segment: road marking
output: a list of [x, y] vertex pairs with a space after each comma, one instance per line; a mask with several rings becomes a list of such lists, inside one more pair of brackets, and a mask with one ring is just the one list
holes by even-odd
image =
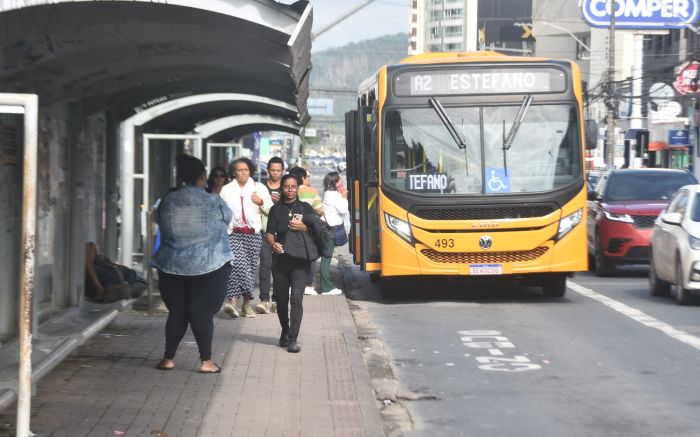
[[[515, 349], [514, 345], [507, 337], [503, 336], [501, 331], [489, 330], [474, 330], [470, 331], [457, 331], [464, 346], [471, 349], [482, 350], [486, 350], [491, 356], [478, 356], [474, 357], [479, 365], [478, 368], [482, 370], [494, 371], [517, 372], [543, 369], [540, 365], [533, 363], [526, 355], [515, 355], [512, 357], [504, 357], [504, 352], [499, 348], [511, 349]], [[471, 354], [465, 354], [468, 358]]]
[[567, 285], [571, 290], [591, 299], [595, 300], [624, 315], [644, 325], [658, 330], [674, 339], [700, 350], [700, 338], [689, 333], [678, 329], [643, 312], [613, 299], [598, 293], [590, 289], [571, 281], [567, 281]]

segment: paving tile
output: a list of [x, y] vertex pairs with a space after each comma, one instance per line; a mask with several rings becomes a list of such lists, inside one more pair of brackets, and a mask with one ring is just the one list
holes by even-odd
[[[199, 354], [190, 331], [183, 339], [176, 357], [176, 369], [167, 373], [154, 368], [163, 351], [165, 314], [148, 315], [135, 311], [124, 311], [107, 327], [40, 381], [33, 403], [32, 431], [43, 436], [110, 436], [116, 430], [125, 432], [129, 436], [152, 436], [154, 431], [166, 431], [170, 437], [281, 436], [370, 436], [381, 435], [378, 419], [367, 412], [367, 403], [375, 404], [373, 399], [359, 399], [350, 348], [358, 348], [345, 298], [312, 297], [304, 300], [304, 319], [300, 336], [301, 354], [290, 354], [277, 345], [280, 329], [276, 315], [259, 315], [254, 319], [232, 319], [216, 316], [213, 358], [223, 369], [219, 375], [202, 375], [197, 373]], [[4, 411], [3, 415], [11, 416], [14, 411]], [[358, 372], [366, 378], [366, 371]]]

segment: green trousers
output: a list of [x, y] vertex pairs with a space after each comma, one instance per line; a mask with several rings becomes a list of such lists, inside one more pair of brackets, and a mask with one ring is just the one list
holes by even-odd
[[332, 281], [330, 273], [330, 265], [331, 261], [334, 248], [334, 242], [332, 239], [326, 243], [329, 251], [331, 255], [331, 257], [322, 257], [321, 261], [320, 272], [320, 280], [321, 292], [324, 293], [336, 288], [335, 284]]

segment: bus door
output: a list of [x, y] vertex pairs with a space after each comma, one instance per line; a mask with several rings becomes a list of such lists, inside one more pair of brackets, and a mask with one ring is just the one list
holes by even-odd
[[359, 178], [356, 171], [359, 167], [357, 148], [356, 142], [358, 125], [358, 111], [355, 110], [345, 113], [346, 154], [346, 180], [348, 191], [349, 210], [351, 221], [349, 244], [349, 250], [353, 255], [353, 262], [360, 265], [361, 259], [361, 253], [359, 249], [359, 225], [360, 221], [359, 214]]
[[376, 272], [381, 270], [379, 244], [379, 145], [377, 121], [371, 107], [362, 106], [358, 112], [352, 111], [355, 125], [353, 142], [347, 145], [354, 144], [352, 152], [353, 170], [352, 168], [353, 186], [352, 209], [354, 246], [352, 247], [355, 263], [361, 265], [363, 270], [370, 272]]

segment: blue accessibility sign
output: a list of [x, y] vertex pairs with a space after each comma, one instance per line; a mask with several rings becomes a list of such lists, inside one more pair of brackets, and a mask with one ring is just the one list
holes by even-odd
[[689, 146], [689, 133], [690, 135], [689, 129], [676, 129], [674, 130], [669, 130], [668, 135], [668, 139], [669, 139], [668, 143], [670, 147], [674, 147]]
[[509, 193], [511, 190], [510, 179], [507, 175], [506, 169], [502, 168], [486, 168], [486, 193]]
[[685, 28], [696, 21], [700, 14], [700, 0], [613, 0], [580, 0], [581, 13], [585, 21], [594, 27], [610, 27], [610, 4], [615, 3], [615, 24], [616, 28], [640, 29], [670, 29]]

